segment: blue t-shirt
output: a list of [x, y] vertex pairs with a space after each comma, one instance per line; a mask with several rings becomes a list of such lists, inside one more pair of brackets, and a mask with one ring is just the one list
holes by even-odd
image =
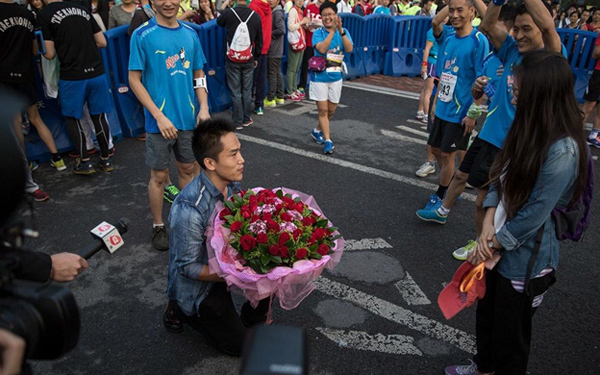
[[[487, 77], [489, 87], [497, 88], [502, 74], [498, 74], [499, 69], [503, 68], [502, 64], [494, 52], [490, 52], [484, 60], [483, 65], [483, 70], [482, 74]], [[488, 102], [491, 102], [492, 96], [488, 96]]]
[[[519, 64], [522, 59], [522, 55], [518, 50], [518, 46], [514, 38], [508, 35], [498, 51], [494, 52], [500, 62], [505, 67], [502, 75], [495, 85], [495, 94], [489, 106], [488, 114], [479, 138], [499, 148], [501, 148], [514, 119], [516, 109], [511, 103], [513, 96], [513, 91], [512, 91], [514, 79], [513, 68]], [[563, 44], [562, 49], [562, 54], [567, 57], [566, 49]]]
[[[178, 28], [168, 28], [158, 25], [155, 19], [151, 19], [135, 30], [131, 37], [130, 47], [129, 70], [142, 71], [142, 81], [153, 101], [178, 130], [186, 131], [196, 129], [196, 115], [199, 109], [196, 105], [197, 101], [193, 86], [193, 71], [201, 70], [206, 62], [197, 33], [191, 28], [180, 22]], [[145, 129], [147, 133], [160, 133], [155, 118], [145, 109]]]
[[390, 9], [384, 6], [378, 6], [374, 11], [373, 13], [376, 14], [382, 14], [391, 15], [391, 13]]
[[[341, 80], [343, 76], [341, 65], [344, 57], [344, 49], [342, 37], [337, 29], [328, 48], [327, 53], [323, 54], [319, 52], [315, 47], [314, 50], [314, 56], [325, 56], [328, 60], [327, 69], [322, 72], [316, 72], [314, 75], [314, 82], [333, 82]], [[312, 39], [313, 46], [315, 46], [326, 39], [329, 33], [324, 27], [314, 31]], [[353, 43], [351, 36], [346, 28], [343, 29], [351, 43]]]
[[439, 45], [436, 40], [433, 34], [433, 28], [431, 28], [427, 33], [426, 37], [427, 39], [426, 40], [433, 43], [432, 47], [431, 47], [427, 61], [428, 63], [432, 64], [436, 64], [437, 57], [438, 53]]
[[435, 116], [452, 123], [461, 123], [473, 101], [471, 90], [473, 84], [482, 71], [483, 61], [489, 52], [489, 44], [484, 35], [474, 29], [469, 35], [457, 38], [455, 30], [444, 28], [442, 34], [436, 39], [440, 45], [440, 53], [437, 60], [436, 68], [440, 81]]

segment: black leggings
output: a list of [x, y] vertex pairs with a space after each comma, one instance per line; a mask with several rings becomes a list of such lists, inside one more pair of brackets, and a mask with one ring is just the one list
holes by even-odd
[[[66, 117], [67, 129], [72, 142], [79, 154], [81, 159], [86, 159], [89, 157], [87, 151], [85, 134], [80, 120], [73, 117]], [[97, 115], [90, 115], [94, 126], [97, 140], [100, 147], [101, 155], [102, 158], [107, 158], [109, 154], [109, 126], [105, 113]]]

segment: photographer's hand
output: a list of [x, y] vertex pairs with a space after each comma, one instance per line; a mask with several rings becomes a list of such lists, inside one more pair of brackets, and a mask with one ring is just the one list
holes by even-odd
[[80, 256], [76, 254], [64, 252], [64, 253], [55, 254], [51, 256], [52, 262], [52, 270], [50, 278], [55, 281], [62, 282], [72, 281], [77, 276], [85, 269], [89, 267], [88, 262]]
[[0, 358], [0, 375], [13, 375], [20, 374], [26, 347], [26, 343], [24, 339], [15, 335], [9, 331], [0, 328], [0, 349], [1, 353]]

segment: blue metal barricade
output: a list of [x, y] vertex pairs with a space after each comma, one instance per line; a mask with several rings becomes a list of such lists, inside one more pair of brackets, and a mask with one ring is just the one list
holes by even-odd
[[389, 47], [390, 34], [394, 24], [394, 18], [388, 15], [376, 14], [364, 17], [365, 25], [365, 29], [363, 43], [359, 53], [361, 52], [365, 70], [365, 76], [382, 73], [384, 66], [386, 52]]
[[225, 110], [231, 106], [231, 98], [227, 89], [226, 80], [225, 64], [226, 54], [226, 29], [217, 25], [216, 20], [212, 20], [201, 25], [191, 25], [197, 29], [200, 40], [207, 62], [204, 68], [204, 71], [207, 77], [209, 104], [211, 111], [218, 112]]
[[349, 13], [342, 13], [340, 15], [343, 27], [348, 30], [354, 44], [353, 53], [348, 54], [344, 54], [344, 62], [346, 66], [347, 72], [344, 76], [344, 79], [353, 79], [361, 77], [365, 75], [363, 56], [360, 52], [364, 45], [365, 21], [361, 16]]
[[422, 56], [425, 45], [427, 32], [431, 27], [431, 17], [413, 16], [415, 17], [399, 17], [395, 19], [395, 23], [391, 35], [390, 46], [386, 54], [383, 74], [391, 76], [418, 76], [420, 73]]
[[575, 81], [575, 95], [578, 101], [582, 102], [588, 85], [589, 79], [594, 69], [595, 61], [592, 56], [592, 54], [598, 34], [593, 32], [579, 30], [565, 29], [557, 29], [559, 35], [568, 55], [568, 60], [574, 75]]

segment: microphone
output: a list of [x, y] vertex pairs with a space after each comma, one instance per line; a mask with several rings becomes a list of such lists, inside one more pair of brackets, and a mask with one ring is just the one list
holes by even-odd
[[115, 226], [112, 225], [106, 222], [103, 222], [93, 229], [91, 231], [94, 241], [90, 243], [79, 251], [76, 253], [86, 260], [90, 258], [102, 249], [112, 253], [119, 249], [124, 243], [121, 235], [127, 232], [130, 224], [130, 220], [126, 218], [121, 218]]

